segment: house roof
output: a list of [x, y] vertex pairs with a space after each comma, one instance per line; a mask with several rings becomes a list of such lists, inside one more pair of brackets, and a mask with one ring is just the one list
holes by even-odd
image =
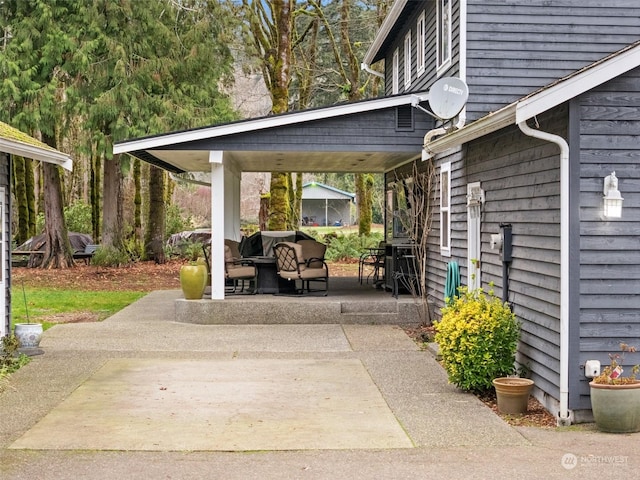
[[396, 0], [387, 14], [371, 45], [363, 57], [363, 64], [370, 65], [384, 58], [384, 53], [388, 50], [387, 46], [390, 42], [392, 37], [391, 33], [398, 29], [400, 24], [399, 19], [406, 14], [405, 9], [406, 3], [415, 4], [419, 2], [408, 2], [408, 0]]
[[519, 124], [574, 98], [639, 66], [640, 66], [640, 40], [608, 56], [554, 82], [516, 101], [471, 123], [460, 129], [439, 137], [425, 145], [425, 150], [433, 154], [440, 153], [493, 132], [510, 125]]
[[355, 193], [351, 193], [317, 182], [310, 182], [303, 185], [302, 199], [340, 199], [351, 200], [355, 199]]
[[59, 151], [7, 124], [0, 121], [0, 151], [12, 154], [59, 165], [68, 170], [72, 169], [72, 161], [70, 156]]
[[[308, 148], [312, 137], [301, 138], [296, 145], [278, 146], [278, 136], [284, 135], [277, 130], [295, 126], [301, 127], [322, 120], [334, 119], [412, 104], [416, 96], [422, 101], [428, 100], [428, 92], [413, 92], [405, 94], [348, 103], [251, 119], [117, 142], [114, 146], [114, 154], [128, 153], [149, 162], [176, 173], [210, 170], [210, 150], [224, 150], [224, 158], [232, 161], [240, 171], [295, 171], [316, 172], [320, 171], [383, 172], [416, 157], [420, 152], [405, 145], [371, 145], [368, 149], [360, 151], [342, 151], [338, 150], [312, 151]], [[272, 142], [277, 148], [268, 149], [247, 146], [249, 142], [263, 134], [267, 130], [271, 132]], [[313, 136], [313, 141], [323, 142], [329, 149], [330, 137]], [[236, 142], [233, 146], [229, 147], [230, 142]], [[305, 160], [301, 167], [301, 157]]]

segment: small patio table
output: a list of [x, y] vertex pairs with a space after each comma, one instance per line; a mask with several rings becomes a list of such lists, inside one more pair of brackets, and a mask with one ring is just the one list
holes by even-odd
[[253, 261], [253, 262], [258, 271], [256, 290], [258, 294], [272, 294], [292, 292], [295, 288], [294, 283], [286, 280], [279, 276], [277, 272], [276, 258], [271, 256], [256, 256], [254, 257], [247, 257]]

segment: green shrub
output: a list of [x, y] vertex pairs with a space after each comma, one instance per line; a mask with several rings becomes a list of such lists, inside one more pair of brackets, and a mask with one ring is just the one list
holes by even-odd
[[12, 373], [20, 368], [20, 367], [29, 363], [30, 359], [29, 357], [23, 354], [18, 354], [19, 342], [15, 335], [3, 335], [0, 347], [0, 392], [2, 392], [6, 384], [6, 378]]
[[463, 286], [458, 297], [442, 309], [442, 318], [436, 325], [435, 341], [439, 344], [442, 360], [450, 382], [467, 391], [482, 391], [491, 388], [493, 379], [515, 373], [515, 355], [519, 338], [520, 325], [508, 304], [495, 297], [492, 291], [487, 294], [481, 289], [470, 292]]
[[170, 204], [166, 206], [165, 216], [166, 214], [165, 223], [165, 231], [167, 238], [173, 234], [181, 232], [192, 228], [192, 220], [190, 216], [184, 219], [182, 209], [178, 205]]
[[[69, 232], [76, 232], [91, 235], [92, 231], [91, 207], [89, 204], [82, 202], [76, 202], [65, 207], [63, 213], [66, 225]], [[36, 231], [40, 232], [44, 231], [44, 213], [39, 213], [36, 219]]]
[[324, 241], [328, 246], [325, 258], [332, 261], [342, 261], [352, 259], [357, 260], [364, 251], [368, 248], [377, 247], [383, 238], [382, 233], [375, 233], [368, 236], [361, 236], [355, 234], [331, 236], [325, 235]]
[[113, 247], [99, 247], [95, 252], [92, 258], [91, 263], [94, 265], [106, 267], [118, 267], [127, 265], [131, 263], [131, 258], [127, 252], [119, 250]]

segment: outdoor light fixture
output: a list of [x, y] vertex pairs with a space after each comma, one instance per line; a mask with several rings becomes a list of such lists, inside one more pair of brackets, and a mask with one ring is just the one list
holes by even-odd
[[618, 189], [618, 180], [614, 171], [604, 179], [604, 187], [603, 191], [604, 197], [604, 216], [610, 218], [621, 218], [622, 210], [623, 199], [619, 190]]

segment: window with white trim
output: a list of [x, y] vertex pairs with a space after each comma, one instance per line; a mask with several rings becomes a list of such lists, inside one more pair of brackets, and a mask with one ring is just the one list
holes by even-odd
[[451, 162], [442, 163], [440, 174], [440, 250], [442, 255], [447, 256], [451, 256], [451, 217], [450, 213], [451, 191]]
[[426, 39], [425, 16], [425, 12], [422, 12], [417, 21], [416, 28], [416, 62], [417, 76], [422, 75], [425, 71], [425, 49]]
[[393, 53], [392, 62], [392, 94], [397, 94], [399, 91], [399, 50], [395, 49]]
[[404, 39], [404, 84], [405, 90], [409, 89], [411, 85], [411, 69], [412, 65], [411, 56], [411, 31], [409, 30]]
[[449, 66], [451, 62], [452, 34], [451, 0], [438, 0], [437, 5], [437, 47], [436, 51], [437, 69], [439, 70]]

